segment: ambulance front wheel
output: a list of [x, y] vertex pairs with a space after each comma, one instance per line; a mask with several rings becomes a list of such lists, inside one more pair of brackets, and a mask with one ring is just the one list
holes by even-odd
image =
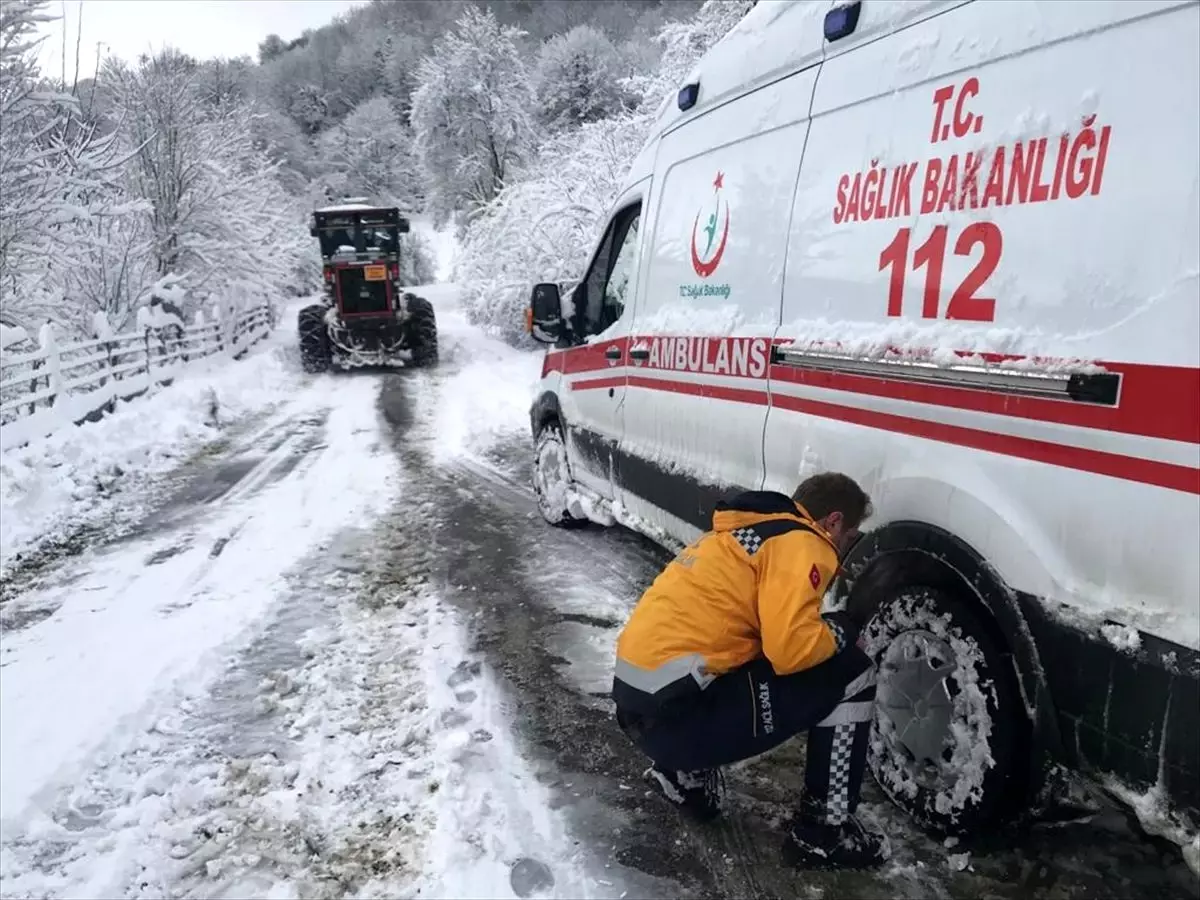
[[544, 426], [538, 434], [535, 444], [533, 472], [533, 486], [539, 512], [549, 524], [559, 527], [571, 527], [584, 524], [585, 520], [573, 515], [570, 509], [572, 494], [572, 481], [566, 446], [562, 431], [556, 421]]

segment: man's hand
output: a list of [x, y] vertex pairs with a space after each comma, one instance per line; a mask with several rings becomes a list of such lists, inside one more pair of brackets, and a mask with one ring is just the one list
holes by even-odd
[[845, 649], [858, 643], [861, 628], [849, 614], [844, 611], [836, 611], [823, 614], [822, 618], [833, 634], [837, 645], [837, 652], [841, 652]]

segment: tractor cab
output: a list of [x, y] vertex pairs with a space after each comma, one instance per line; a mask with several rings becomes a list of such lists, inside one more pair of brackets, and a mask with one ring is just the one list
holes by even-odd
[[400, 235], [410, 231], [409, 221], [394, 207], [375, 207], [355, 199], [343, 203], [315, 210], [310, 221], [310, 234], [318, 239], [322, 258], [324, 282], [331, 300], [343, 318], [393, 316], [401, 294], [399, 282]]

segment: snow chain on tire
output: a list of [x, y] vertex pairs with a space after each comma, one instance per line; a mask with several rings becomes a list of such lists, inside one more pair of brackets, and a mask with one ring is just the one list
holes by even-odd
[[305, 372], [314, 374], [328, 371], [332, 363], [331, 345], [325, 318], [326, 308], [322, 305], [312, 305], [301, 310], [298, 317], [299, 347], [302, 367]]
[[429, 367], [437, 364], [439, 355], [437, 326], [435, 313], [431, 303], [425, 298], [409, 294], [408, 299], [408, 339], [413, 367]]

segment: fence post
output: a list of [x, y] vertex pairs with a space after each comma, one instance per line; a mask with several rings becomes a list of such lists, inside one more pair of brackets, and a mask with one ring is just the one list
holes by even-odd
[[[32, 394], [37, 394], [39, 377], [35, 375], [29, 382], [29, 392]], [[41, 358], [33, 360], [31, 368], [35, 373], [43, 368], [44, 362]], [[28, 415], [33, 415], [36, 410], [36, 401], [30, 401], [29, 406]]]
[[61, 362], [55, 334], [52, 324], [48, 322], [42, 326], [39, 335], [39, 341], [44, 357], [44, 362], [47, 369], [47, 386], [51, 392], [47, 405], [52, 406], [54, 405], [62, 389]]
[[185, 336], [187, 340], [184, 346], [187, 348], [184, 353], [184, 362], [190, 362], [193, 355], [198, 358], [202, 358], [207, 355], [204, 346], [193, 347], [193, 337], [199, 337], [205, 324], [205, 317], [202, 310], [197, 310], [194, 317], [193, 324], [194, 336]]
[[[112, 373], [114, 365], [114, 358], [112, 336], [112, 330], [106, 315], [102, 312], [95, 312], [93, 319], [93, 329], [96, 339], [100, 340], [106, 356], [104, 371], [100, 378], [99, 384], [101, 388], [108, 386], [110, 380], [114, 381], [113, 388], [115, 392], [115, 377]], [[110, 399], [108, 406], [109, 412], [114, 407]]]
[[222, 319], [220, 307], [214, 303], [212, 311], [214, 320], [217, 326], [215, 335], [217, 344], [215, 352], [223, 352], [225, 349], [225, 330], [224, 323]]

